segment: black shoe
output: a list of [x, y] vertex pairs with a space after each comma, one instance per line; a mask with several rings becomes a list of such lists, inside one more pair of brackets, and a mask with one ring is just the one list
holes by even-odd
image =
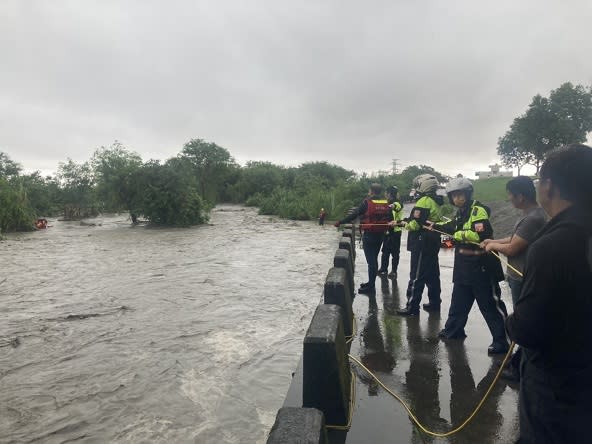
[[362, 287], [362, 286], [358, 289], [358, 293], [361, 294], [374, 294], [375, 292], [376, 291], [374, 286], [371, 287], [369, 286]]
[[455, 336], [450, 336], [446, 333], [445, 329], [442, 329], [438, 334], [437, 336], [440, 338], [445, 339], [461, 339], [461, 340], [466, 338], [466, 334], [463, 334]]
[[397, 278], [397, 273], [396, 271], [392, 271], [392, 272], [388, 274], [388, 278]]
[[362, 288], [370, 286], [370, 282], [363, 282], [365, 283], [361, 283], [359, 288]]
[[418, 316], [419, 314], [419, 310], [413, 310], [406, 308], [405, 309], [401, 309], [397, 310], [397, 314], [403, 316]]
[[423, 304], [423, 309], [428, 312], [439, 312], [440, 310], [440, 305], [438, 305], [429, 303], [427, 304]]
[[506, 344], [492, 343], [488, 348], [488, 353], [489, 355], [496, 354], [504, 354], [508, 352], [509, 346]]

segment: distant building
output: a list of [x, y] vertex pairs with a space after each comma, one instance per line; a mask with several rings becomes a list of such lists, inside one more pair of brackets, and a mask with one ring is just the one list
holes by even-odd
[[495, 164], [493, 165], [489, 165], [490, 171], [480, 171], [474, 172], [478, 179], [484, 179], [494, 177], [513, 177], [513, 171], [500, 171], [500, 164]]

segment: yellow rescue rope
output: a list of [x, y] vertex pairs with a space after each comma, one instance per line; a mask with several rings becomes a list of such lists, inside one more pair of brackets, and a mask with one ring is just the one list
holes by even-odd
[[356, 358], [351, 355], [347, 356], [363, 369], [384, 389], [392, 396], [400, 402], [406, 410], [412, 420], [418, 427], [421, 431], [431, 436], [438, 437], [447, 437], [459, 432], [468, 425], [478, 412], [488, 397], [491, 391], [497, 382], [508, 360], [512, 353], [515, 343], [512, 342], [496, 375], [484, 395], [471, 414], [457, 427], [447, 432], [435, 432], [430, 430], [419, 421], [407, 403], [402, 398], [389, 388], [381, 381], [365, 366]]

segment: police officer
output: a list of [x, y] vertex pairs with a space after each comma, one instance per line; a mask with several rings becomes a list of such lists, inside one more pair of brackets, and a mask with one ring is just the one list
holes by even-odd
[[368, 282], [361, 284], [357, 293], [372, 294], [375, 292], [375, 282], [378, 271], [378, 257], [383, 241], [384, 235], [389, 223], [392, 219], [392, 213], [387, 200], [383, 198], [383, 186], [377, 183], [373, 183], [370, 187], [367, 198], [363, 200], [360, 206], [343, 219], [339, 221], [335, 222], [334, 226], [339, 227], [341, 224], [350, 222], [360, 216], [362, 218], [360, 226], [363, 232], [362, 239], [364, 252], [368, 266]]
[[443, 202], [442, 196], [435, 195], [439, 184], [436, 177], [430, 174], [422, 174], [414, 179], [413, 185], [419, 194], [419, 198], [411, 212], [406, 227], [408, 231], [407, 249], [411, 252], [410, 267], [410, 278], [407, 290], [407, 304], [405, 308], [397, 311], [400, 316], [415, 316], [419, 314], [419, 307], [424, 289], [427, 285], [429, 304], [424, 304], [425, 311], [439, 311], [441, 302], [440, 295], [441, 291], [438, 255], [440, 248], [440, 235], [432, 231], [428, 231], [424, 227], [428, 221], [438, 224], [442, 219], [441, 206]]
[[399, 200], [398, 189], [395, 185], [387, 189], [387, 200], [392, 210], [392, 215], [395, 225], [391, 227], [386, 231], [382, 247], [381, 266], [378, 272], [379, 275], [384, 275], [388, 273], [388, 267], [390, 258], [392, 255], [392, 269], [388, 276], [390, 278], [396, 278], [400, 255], [400, 249], [402, 229], [399, 224], [403, 218], [403, 206]]
[[584, 145], [571, 145], [549, 154], [541, 167], [538, 188], [539, 203], [551, 219], [536, 236], [527, 253], [522, 291], [515, 305], [514, 313], [507, 318], [506, 327], [510, 338], [523, 347], [519, 410], [521, 443], [576, 443], [591, 442], [590, 425], [592, 417], [592, 288], [592, 181], [590, 177], [592, 170], [592, 148]]
[[458, 208], [453, 221], [441, 225], [438, 229], [451, 234], [456, 242], [453, 276], [453, 293], [447, 321], [444, 328], [437, 336], [447, 339], [461, 339], [466, 337], [464, 329], [468, 319], [468, 315], [475, 299], [494, 339], [488, 350], [488, 354], [506, 353], [509, 347], [504, 328], [504, 322], [507, 315], [506, 308], [501, 299], [501, 290], [499, 284], [504, 278], [500, 262], [495, 256], [486, 253], [478, 244], [482, 241], [493, 236], [493, 230], [489, 218], [490, 209], [472, 198], [473, 190], [472, 184], [467, 178], [460, 177], [451, 180], [446, 187], [446, 192], [451, 203]]

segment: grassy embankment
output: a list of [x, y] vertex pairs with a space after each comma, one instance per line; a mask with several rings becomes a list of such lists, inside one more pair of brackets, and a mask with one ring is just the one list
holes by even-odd
[[506, 185], [511, 178], [505, 177], [495, 177], [497, 178], [482, 179], [473, 181], [474, 189], [474, 198], [484, 203], [498, 202], [507, 200]]
[[521, 215], [521, 211], [516, 209], [508, 202], [507, 193], [505, 187], [510, 178], [506, 177], [493, 178], [477, 180], [473, 181], [474, 187], [474, 198], [491, 208], [491, 219], [494, 230], [495, 238], [499, 238], [509, 236], [512, 232], [513, 227], [516, 221]]

